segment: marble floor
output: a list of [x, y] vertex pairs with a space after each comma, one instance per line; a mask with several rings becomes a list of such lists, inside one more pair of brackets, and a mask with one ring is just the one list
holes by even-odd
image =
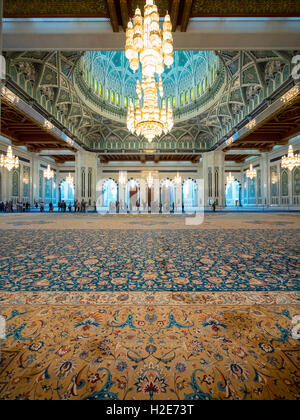
[[176, 215], [18, 214], [0, 216], [0, 232], [2, 243], [0, 254], [0, 293], [1, 313], [6, 325], [6, 337], [1, 342], [0, 383], [0, 399], [196, 400], [209, 399], [283, 399], [294, 400], [300, 398], [300, 345], [293, 332], [300, 312], [299, 252], [300, 215], [296, 213], [219, 213], [205, 215], [203, 224], [188, 226], [183, 215]]

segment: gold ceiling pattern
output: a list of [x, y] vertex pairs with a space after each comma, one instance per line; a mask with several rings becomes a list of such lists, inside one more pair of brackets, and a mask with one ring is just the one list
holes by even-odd
[[[160, 14], [164, 15], [168, 9], [170, 14], [173, 8], [177, 10], [177, 16], [181, 17], [187, 7], [190, 9], [190, 16], [194, 17], [221, 16], [300, 16], [300, 2], [293, 0], [277, 1], [279, 0], [200, 0], [155, 0]], [[3, 13], [4, 17], [68, 17], [110, 17], [110, 8], [112, 2], [119, 16], [125, 5], [128, 11], [129, 16], [133, 16], [135, 8], [138, 6], [142, 7], [142, 0], [68, 0], [49, 0], [45, 1], [35, 0], [4, 0]]]

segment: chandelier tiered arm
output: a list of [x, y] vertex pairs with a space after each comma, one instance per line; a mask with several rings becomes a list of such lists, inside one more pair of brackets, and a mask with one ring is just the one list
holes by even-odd
[[19, 158], [13, 155], [11, 146], [8, 146], [7, 153], [7, 154], [5, 157], [2, 153], [0, 160], [0, 167], [4, 167], [10, 171], [14, 168], [18, 168], [19, 166]]
[[283, 156], [282, 158], [282, 162], [281, 164], [282, 168], [288, 168], [291, 172], [295, 166], [300, 166], [300, 155], [294, 154], [292, 145], [290, 145], [289, 148], [288, 152], [288, 156]]
[[142, 65], [142, 74], [146, 77], [152, 77], [156, 73], [160, 76], [164, 70], [164, 65], [171, 66], [174, 60], [173, 53], [173, 47], [172, 26], [169, 14], [166, 14], [163, 25], [163, 31], [161, 31], [159, 24], [159, 15], [157, 10], [157, 6], [153, 4], [153, 0], [146, 0], [146, 4], [144, 8], [144, 20], [138, 7], [136, 10], [133, 22], [129, 21], [126, 33], [126, 41], [125, 54], [129, 61], [131, 69], [135, 72], [139, 67], [139, 59]]

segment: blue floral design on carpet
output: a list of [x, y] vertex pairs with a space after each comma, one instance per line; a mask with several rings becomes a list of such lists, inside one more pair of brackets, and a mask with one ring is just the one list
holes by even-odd
[[134, 230], [37, 230], [2, 230], [2, 247], [0, 256], [1, 284], [2, 291], [184, 291], [299, 291], [299, 268], [297, 243], [299, 243], [299, 230], [194, 230], [170, 230], [156, 231]]

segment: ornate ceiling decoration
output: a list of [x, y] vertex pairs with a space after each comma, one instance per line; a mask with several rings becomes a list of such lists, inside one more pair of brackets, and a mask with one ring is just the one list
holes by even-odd
[[[78, 52], [27, 52], [11, 52], [6, 54], [9, 78], [8, 83], [25, 92], [29, 101], [35, 101], [64, 126], [90, 150], [104, 151], [141, 150], [147, 149], [148, 142], [129, 133], [119, 114], [116, 111], [116, 118], [110, 118], [100, 104], [95, 102], [93, 106], [91, 100], [79, 94], [75, 88], [74, 79], [82, 53]], [[291, 51], [219, 51], [215, 52], [223, 64], [226, 74], [225, 88], [217, 96], [212, 90], [211, 94], [216, 101], [208, 108], [198, 105], [196, 91], [194, 101], [185, 108], [185, 116], [181, 116], [179, 108], [176, 122], [171, 132], [151, 144], [151, 148], [159, 150], [196, 151], [201, 152], [209, 150], [216, 144], [219, 138], [229, 132], [238, 115], [246, 118], [253, 106], [258, 106], [261, 100], [268, 97], [269, 86], [276, 82], [278, 86], [291, 75], [291, 57], [297, 52]], [[170, 85], [176, 85], [181, 76], [172, 73], [166, 76], [170, 78]], [[107, 53], [111, 59], [117, 56], [113, 53]], [[118, 74], [126, 78], [126, 75], [119, 70]], [[113, 74], [108, 76], [113, 80]], [[186, 78], [193, 77], [192, 73]]]
[[[97, 96], [99, 96], [99, 88], [101, 88], [101, 95], [105, 98], [105, 94], [107, 89], [119, 94], [120, 100], [126, 97], [137, 98], [136, 91], [136, 81], [142, 79], [141, 69], [140, 68], [134, 73], [129, 67], [129, 62], [122, 51], [89, 51], [83, 55], [78, 68], [81, 72], [81, 77], [88, 81], [86, 84], [87, 88], [94, 88], [94, 83], [97, 82]], [[162, 76], [162, 80], [164, 88], [164, 96], [172, 98], [176, 96], [176, 104], [172, 107], [183, 108], [185, 104], [185, 98], [183, 107], [180, 102], [180, 94], [193, 89], [196, 97], [197, 86], [206, 78], [211, 86], [210, 79], [214, 71], [217, 72], [219, 63], [219, 59], [215, 53], [211, 51], [174, 51], [174, 62], [170, 69], [166, 68]], [[124, 101], [122, 101], [117, 108], [124, 108]], [[110, 97], [106, 102], [111, 103]]]
[[[174, 31], [178, 25], [182, 32], [186, 31], [190, 17], [246, 17], [250, 16], [263, 17], [281, 17], [300, 16], [300, 3], [294, 0], [286, 0], [284, 1], [272, 0], [172, 0], [157, 0], [156, 3], [158, 7], [159, 15], [164, 16], [168, 10], [170, 15]], [[84, 0], [80, 1], [76, 0], [49, 0], [45, 1], [35, 0], [3, 0], [3, 17], [20, 17], [24, 18], [41, 17], [100, 17], [110, 19], [113, 31], [118, 32], [121, 27], [126, 28], [129, 17], [133, 17], [136, 7], [141, 7], [141, 0]]]

